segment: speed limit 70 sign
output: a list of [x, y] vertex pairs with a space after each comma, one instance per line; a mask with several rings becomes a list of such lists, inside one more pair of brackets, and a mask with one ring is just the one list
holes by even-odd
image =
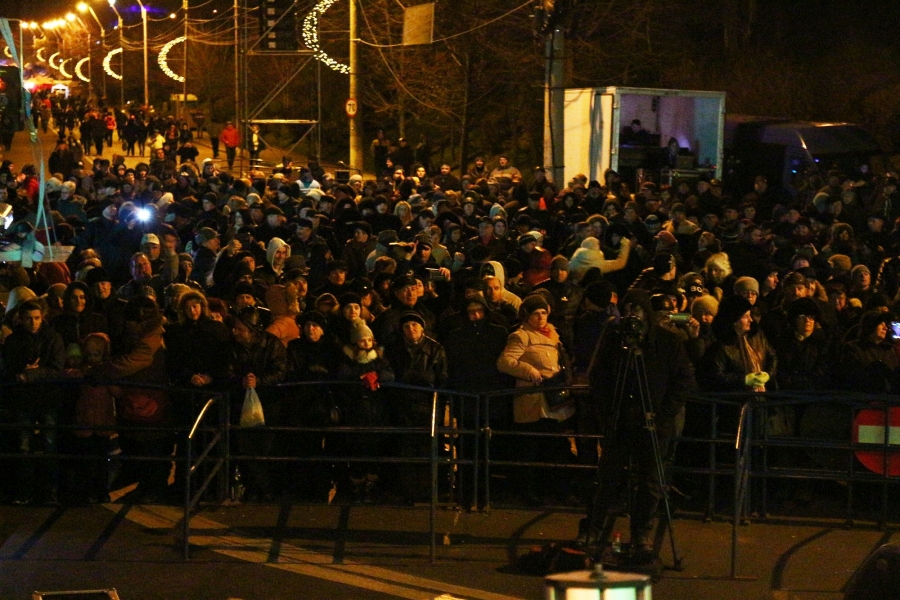
[[348, 118], [352, 118], [356, 116], [358, 109], [358, 105], [356, 99], [350, 98], [345, 103], [345, 110]]

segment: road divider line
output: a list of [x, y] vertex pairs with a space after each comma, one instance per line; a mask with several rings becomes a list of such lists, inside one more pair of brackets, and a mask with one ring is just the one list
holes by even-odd
[[[203, 534], [190, 536], [192, 545], [247, 562], [267, 565], [278, 569], [412, 600], [427, 600], [442, 594], [455, 594], [470, 600], [523, 600], [520, 598], [418, 577], [390, 569], [346, 561], [342, 564], [334, 564], [331, 556], [290, 544], [282, 544], [278, 562], [268, 562], [272, 540], [241, 534], [240, 529], [231, 529], [226, 525], [197, 514], [191, 520], [191, 531], [203, 530]], [[175, 507], [140, 505], [128, 512], [126, 518], [146, 528], [175, 530], [183, 516], [183, 511]], [[106, 505], [111, 510], [115, 510], [117, 505]], [[180, 530], [172, 532], [180, 535]]]

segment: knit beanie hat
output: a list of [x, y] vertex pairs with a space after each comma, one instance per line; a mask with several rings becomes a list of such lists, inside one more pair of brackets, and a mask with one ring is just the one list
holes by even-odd
[[855, 277], [862, 273], [866, 273], [871, 274], [869, 268], [863, 264], [859, 264], [852, 268], [851, 273], [851, 277]]
[[717, 315], [719, 307], [719, 301], [713, 296], [707, 294], [697, 297], [691, 305], [691, 316], [696, 319], [698, 319], [705, 314], [709, 314], [713, 316]]
[[849, 272], [852, 268], [852, 262], [849, 256], [842, 254], [833, 254], [828, 260], [829, 263], [833, 268], [842, 272]]
[[353, 320], [350, 336], [351, 342], [355, 344], [361, 339], [370, 338], [374, 340], [374, 336], [371, 330], [363, 319], [357, 319]]
[[759, 294], [759, 284], [756, 279], [748, 276], [744, 276], [736, 279], [734, 286], [734, 293], [739, 294], [751, 291]]

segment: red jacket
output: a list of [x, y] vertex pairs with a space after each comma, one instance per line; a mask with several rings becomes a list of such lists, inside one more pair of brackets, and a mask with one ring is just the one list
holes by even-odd
[[235, 148], [240, 145], [240, 136], [238, 130], [233, 127], [226, 127], [221, 133], [219, 137], [220, 142], [224, 144], [226, 147]]

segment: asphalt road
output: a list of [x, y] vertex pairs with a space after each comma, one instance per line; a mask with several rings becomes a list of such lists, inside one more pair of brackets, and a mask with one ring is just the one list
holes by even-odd
[[[542, 598], [543, 579], [519, 573], [513, 563], [531, 547], [572, 537], [580, 515], [558, 511], [494, 510], [487, 514], [443, 510], [438, 513], [439, 544], [434, 564], [429, 559], [427, 508], [366, 507], [357, 505], [237, 505], [208, 507], [192, 519], [192, 557], [182, 562], [178, 525], [181, 514], [177, 507], [113, 504], [81, 507], [0, 507], [0, 599], [28, 598], [31, 591], [116, 588], [123, 599], [309, 599], [456, 598], [477, 600], [532, 599]], [[683, 517], [676, 520], [676, 537], [685, 560], [683, 572], [667, 571], [653, 589], [654, 598], [694, 600], [715, 599], [838, 600], [850, 575], [872, 550], [891, 540], [894, 534], [867, 528], [845, 529], [838, 523], [803, 524], [799, 522], [759, 523], [739, 528], [738, 579], [730, 579], [730, 524]], [[663, 561], [671, 565], [671, 557], [666, 550]]]

